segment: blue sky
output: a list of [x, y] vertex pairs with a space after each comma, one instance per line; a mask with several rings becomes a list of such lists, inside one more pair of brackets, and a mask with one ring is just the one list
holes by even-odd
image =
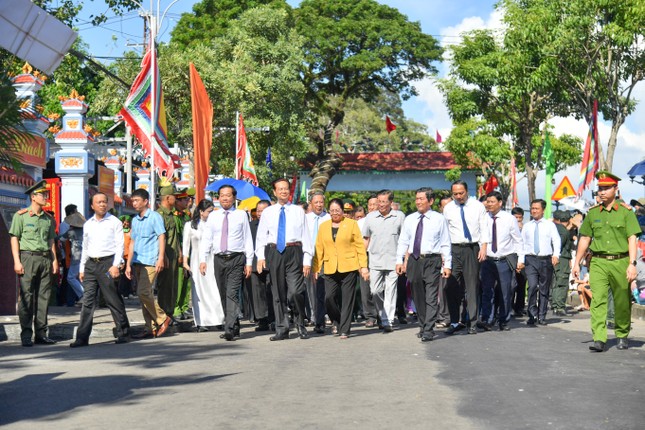
[[[420, 22], [423, 31], [436, 37], [444, 46], [453, 43], [458, 43], [461, 32], [479, 28], [502, 29], [500, 13], [494, 10], [495, 1], [489, 0], [380, 0], [379, 2], [397, 8], [411, 20]], [[133, 12], [121, 17], [114, 17], [99, 28], [93, 28], [88, 24], [79, 25], [80, 35], [90, 47], [90, 52], [96, 56], [120, 56], [123, 52], [134, 48], [125, 45], [141, 43], [143, 30], [142, 18], [138, 16], [138, 12]], [[620, 188], [626, 200], [645, 196], [645, 186], [629, 183], [626, 173], [632, 165], [645, 158], [645, 112], [645, 104], [641, 104], [622, 127], [618, 137], [618, 145], [612, 171], [624, 179]], [[432, 78], [415, 83], [420, 95], [404, 103], [405, 115], [427, 125], [431, 136], [438, 130], [444, 138], [449, 136], [452, 124]], [[161, 41], [168, 41], [170, 31], [182, 13], [190, 12], [197, 0], [180, 0], [169, 9], [161, 30]], [[551, 121], [557, 134], [568, 133], [585, 139], [589, 126], [572, 118], [557, 118]], [[573, 166], [566, 171], [556, 174], [555, 179], [557, 184], [566, 174], [575, 186], [579, 178], [579, 166]], [[107, 9], [102, 0], [84, 3], [86, 10], [81, 16], [87, 20], [90, 13]], [[525, 180], [519, 180], [518, 189], [521, 206], [528, 207], [528, 194]], [[609, 137], [610, 123], [600, 123], [600, 142], [605, 144]], [[544, 197], [544, 176], [541, 172], [536, 183], [538, 197]], [[636, 99], [645, 100], [645, 84], [641, 83], [635, 90]], [[438, 65], [439, 76], [445, 75], [448, 66], [445, 62]], [[170, 4], [171, 0], [160, 0], [162, 11]], [[294, 7], [299, 1], [287, 0]], [[150, 1], [140, 0], [147, 8]]]

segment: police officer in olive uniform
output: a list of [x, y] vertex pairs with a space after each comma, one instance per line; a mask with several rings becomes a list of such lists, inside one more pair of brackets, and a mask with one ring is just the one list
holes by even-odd
[[[181, 253], [181, 245], [183, 242], [183, 234], [185, 223], [191, 221], [191, 214], [189, 209], [189, 205], [193, 196], [195, 195], [195, 188], [178, 191], [175, 195], [175, 209], [173, 213], [178, 236], [179, 250], [180, 256], [179, 260], [183, 260], [184, 256]], [[183, 269], [183, 262], [178, 261], [178, 285], [176, 306], [174, 312], [174, 317], [182, 320], [186, 320], [190, 318], [189, 310], [191, 286], [191, 278], [189, 273]]]
[[555, 267], [553, 284], [551, 291], [551, 307], [554, 315], [562, 317], [567, 316], [566, 309], [566, 300], [569, 283], [569, 277], [571, 270], [572, 249], [573, 245], [570, 232], [567, 226], [571, 218], [569, 212], [557, 210], [553, 214], [554, 222], [560, 236], [561, 242], [561, 247], [560, 256], [558, 263]]
[[641, 232], [636, 216], [629, 207], [616, 200], [619, 178], [605, 170], [595, 174], [598, 181], [598, 196], [601, 203], [591, 208], [579, 230], [580, 237], [575, 262], [573, 266], [573, 275], [578, 279], [580, 270], [580, 261], [589, 247], [593, 254], [590, 269], [590, 282], [593, 298], [591, 305], [591, 325], [594, 343], [588, 348], [594, 352], [604, 352], [607, 339], [607, 329], [605, 324], [607, 312], [607, 298], [609, 289], [613, 292], [615, 307], [615, 334], [618, 339], [617, 348], [623, 350], [628, 348], [628, 337], [630, 331], [631, 301], [629, 284], [636, 278], [637, 239]]
[[[14, 215], [9, 233], [11, 237], [11, 249], [14, 261], [14, 270], [20, 279], [20, 298], [18, 306], [18, 313], [21, 326], [21, 339], [23, 347], [30, 347], [34, 344], [55, 344], [53, 340], [47, 337], [47, 317], [52, 281], [52, 274], [57, 274], [59, 269], [54, 242], [55, 236], [55, 220], [42, 209], [47, 203], [49, 192], [43, 179], [25, 192], [31, 197], [31, 206], [19, 211]], [[35, 340], [31, 340], [35, 330]]]
[[166, 265], [163, 271], [159, 274], [157, 279], [158, 303], [167, 315], [172, 317], [174, 313], [177, 299], [178, 279], [178, 260], [180, 253], [181, 241], [180, 243], [175, 220], [173, 213], [175, 202], [175, 188], [171, 185], [160, 187], [160, 204], [157, 211], [163, 218], [166, 235], [165, 261]]

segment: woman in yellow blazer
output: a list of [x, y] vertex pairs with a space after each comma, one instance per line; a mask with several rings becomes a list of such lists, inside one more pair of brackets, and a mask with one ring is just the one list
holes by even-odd
[[[316, 278], [321, 269], [324, 271], [325, 301], [327, 313], [332, 322], [332, 333], [336, 335], [339, 331], [341, 339], [347, 339], [350, 332], [352, 312], [354, 304], [358, 270], [366, 281], [369, 277], [369, 271], [367, 267], [367, 256], [362, 236], [356, 221], [344, 217], [343, 210], [343, 202], [339, 199], [332, 199], [329, 204], [329, 211], [331, 219], [322, 223], [319, 227], [316, 242], [313, 269]], [[337, 294], [340, 287], [342, 309], [337, 300]]]

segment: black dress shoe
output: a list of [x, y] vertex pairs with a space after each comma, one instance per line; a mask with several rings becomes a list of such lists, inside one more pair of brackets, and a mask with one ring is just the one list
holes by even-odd
[[529, 326], [535, 326], [536, 322], [535, 318], [533, 317], [529, 317], [529, 318], [526, 323]]
[[207, 327], [203, 326], [197, 326], [196, 329], [196, 331], [201, 333], [202, 332], [207, 332], [210, 330]]
[[46, 337], [38, 337], [40, 338], [36, 338], [34, 342], [35, 344], [46, 345], [51, 345], [56, 344], [56, 340], [55, 342], [53, 339]]
[[467, 333], [470, 334], [476, 334], [478, 333], [477, 328], [476, 326], [471, 326], [467, 328]]
[[226, 333], [220, 334], [220, 339], [224, 339], [228, 341], [233, 341], [234, 339], [234, 337], [233, 333], [228, 332], [224, 332]]
[[298, 326], [298, 330], [299, 338], [302, 339], [309, 339], [309, 335], [306, 328], [303, 326]]
[[23, 347], [32, 347], [33, 345], [33, 341], [30, 339], [24, 339], [26, 340], [22, 340], [22, 342], [21, 342]]
[[383, 327], [383, 332], [386, 333], [390, 333], [394, 331], [391, 325], [388, 325]]
[[481, 329], [485, 331], [492, 331], [492, 329], [491, 325], [486, 322], [482, 321], [478, 321], [476, 324], [476, 327]]
[[605, 350], [605, 343], [600, 341], [594, 341], [593, 345], [591, 345], [589, 346], [589, 350], [593, 352], [604, 352]]
[[257, 332], [270, 331], [270, 328], [268, 324], [263, 324], [265, 325], [259, 325], [253, 329]]
[[400, 317], [398, 318], [399, 324], [408, 324], [407, 318], [403, 317]]
[[82, 341], [77, 339], [78, 340], [76, 340], [70, 344], [70, 346], [71, 348], [84, 347], [89, 345], [90, 344], [86, 341]]
[[628, 347], [628, 342], [627, 338], [619, 338], [618, 341], [617, 345], [617, 349], [622, 350], [627, 350], [629, 346]]
[[424, 342], [428, 342], [432, 341], [434, 337], [434, 333], [424, 333], [421, 337], [421, 341]]
[[129, 339], [128, 340], [129, 336], [118, 336], [116, 340], [115, 339], [115, 344], [121, 344], [128, 343]]
[[446, 328], [445, 334], [449, 335], [453, 335], [454, 334], [458, 331], [462, 329], [462, 328], [459, 327], [459, 325], [455, 326], [451, 324], [447, 329]]
[[318, 334], [323, 334], [325, 333], [325, 329], [324, 326], [318, 325], [317, 324], [314, 328], [314, 332]]
[[502, 331], [510, 331], [510, 327], [506, 324], [500, 324], [499, 326], [499, 330]]
[[539, 326], [540, 325], [546, 326], [547, 324], [545, 320], [546, 319], [539, 319], [538, 322]]
[[289, 339], [289, 335], [287, 332], [286, 334], [280, 335], [277, 334], [269, 338], [270, 341], [278, 341], [287, 340]]

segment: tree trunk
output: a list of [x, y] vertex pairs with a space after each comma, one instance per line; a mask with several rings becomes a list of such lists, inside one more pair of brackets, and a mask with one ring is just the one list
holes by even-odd
[[[607, 149], [606, 156], [603, 163], [599, 158], [599, 166], [600, 170], [612, 171], [613, 162], [614, 154], [617, 144], [617, 135], [620, 128], [623, 125], [625, 118], [624, 116], [619, 114], [612, 122], [611, 133], [607, 145]], [[600, 149], [599, 151], [601, 154], [602, 152]]]
[[317, 191], [325, 192], [329, 182], [343, 162], [339, 154], [334, 152], [332, 146], [332, 138], [334, 129], [337, 125], [334, 121], [330, 121], [325, 128], [323, 140], [324, 157], [318, 161], [310, 173], [310, 177], [312, 177], [312, 183], [310, 187], [310, 193]]

